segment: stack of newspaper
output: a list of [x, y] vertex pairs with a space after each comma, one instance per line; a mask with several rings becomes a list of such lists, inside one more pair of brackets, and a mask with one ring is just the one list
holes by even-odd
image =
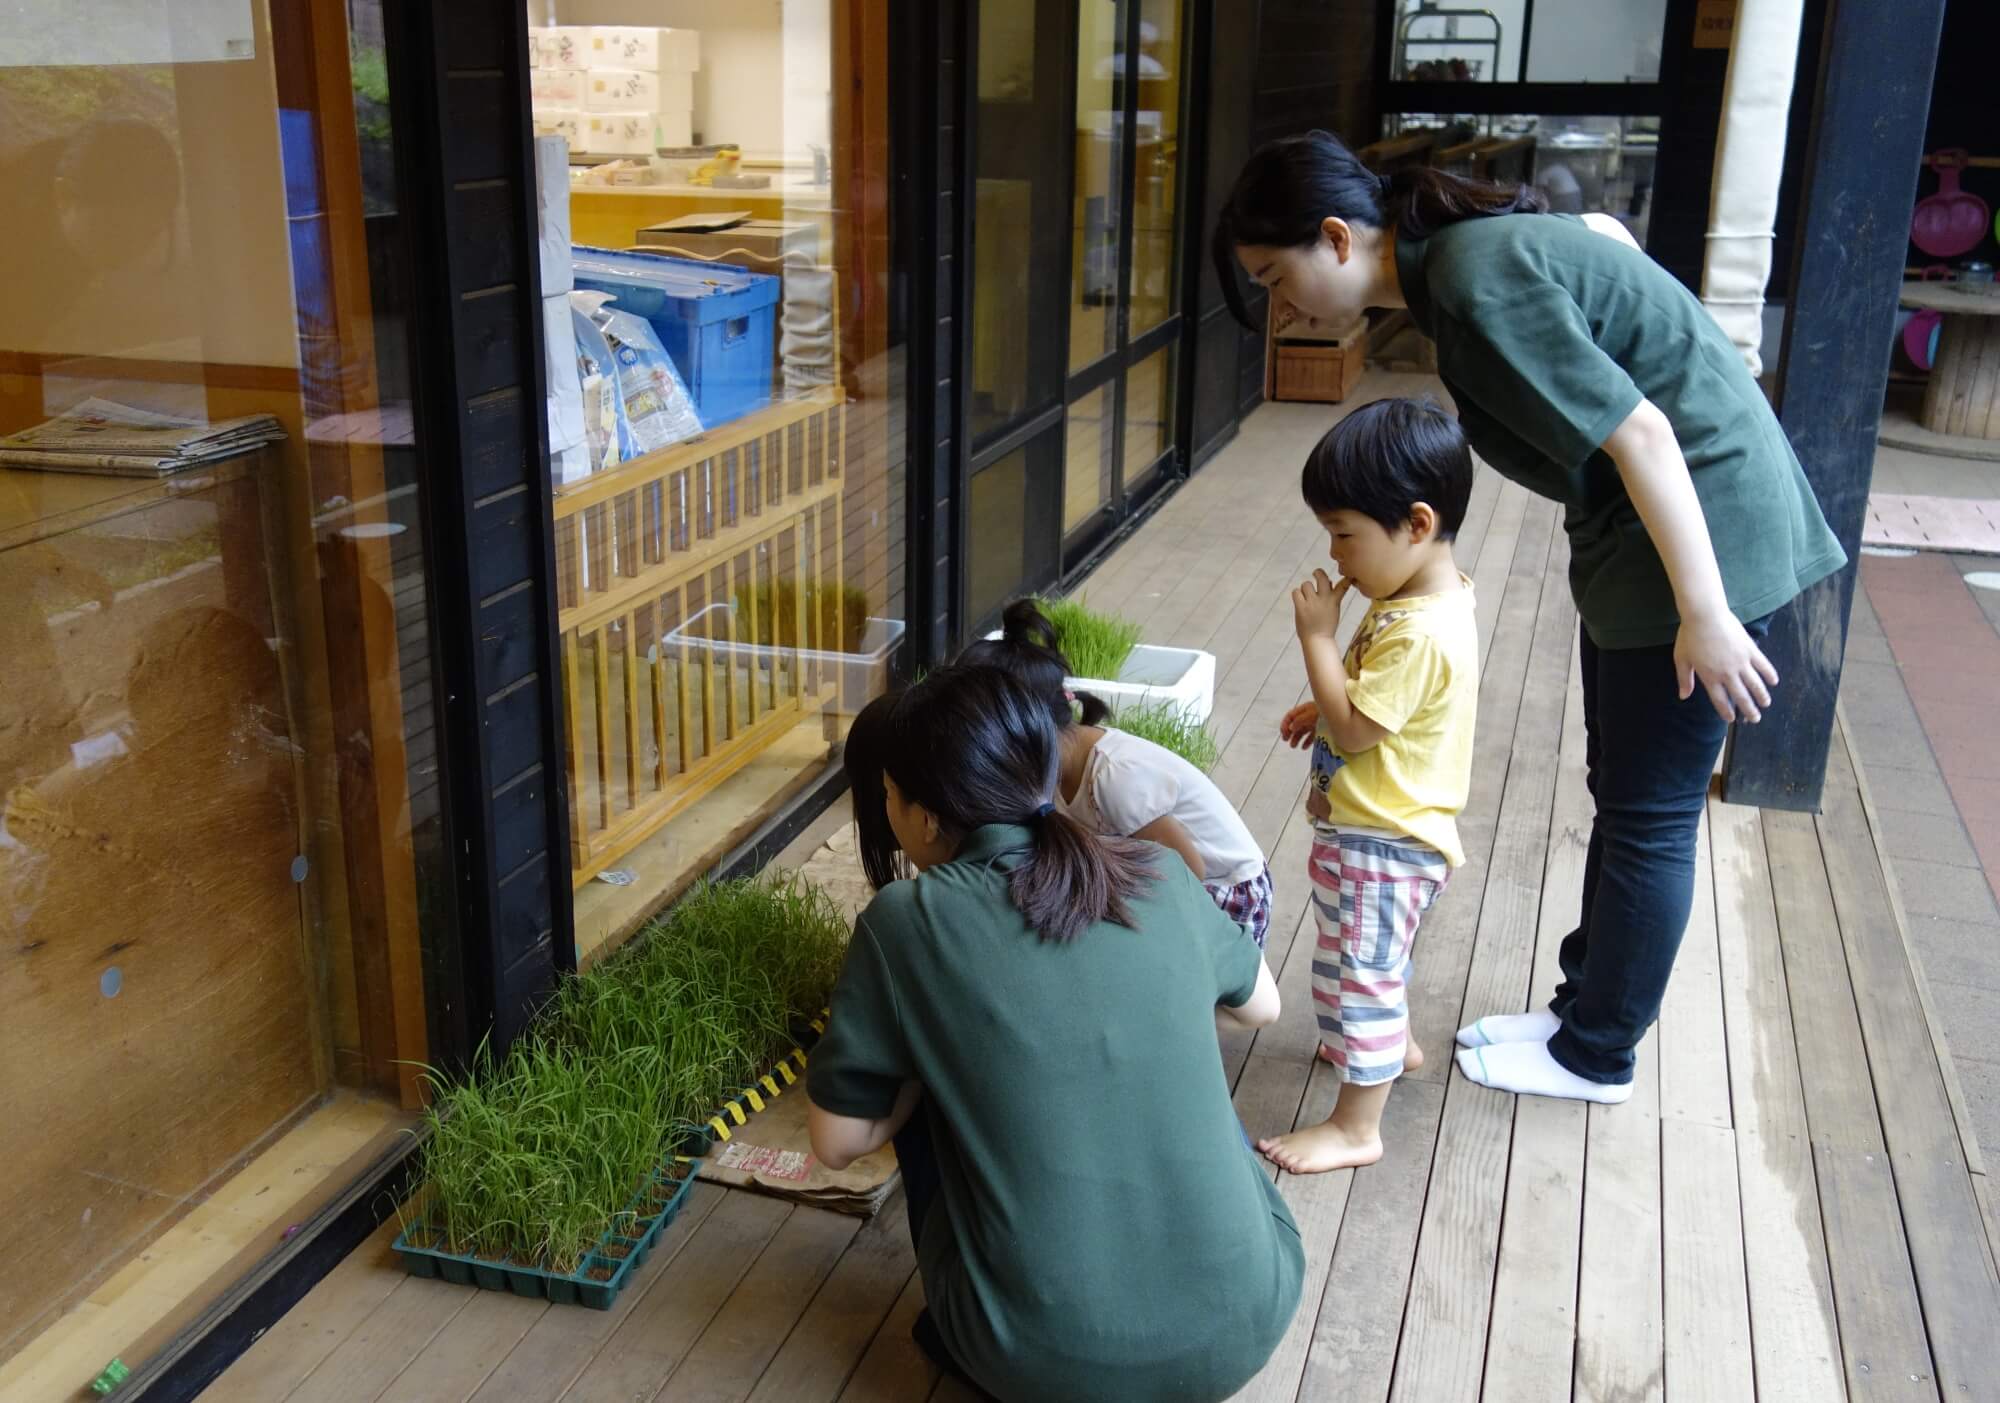
[[0, 466], [131, 477], [161, 477], [236, 456], [286, 437], [277, 420], [269, 414], [201, 423], [92, 397], [38, 426], [0, 438]]

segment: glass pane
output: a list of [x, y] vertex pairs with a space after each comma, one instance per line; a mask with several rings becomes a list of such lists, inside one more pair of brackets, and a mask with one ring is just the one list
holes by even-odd
[[[0, 68], [0, 163], [9, 173], [0, 213], [0, 436], [39, 430], [42, 455], [0, 466], [0, 915], [9, 957], [0, 972], [0, 1065], [7, 1068], [9, 1211], [0, 1225], [0, 1398], [70, 1396], [114, 1356], [136, 1371], [349, 1181], [340, 1166], [393, 1140], [418, 1102], [417, 1065], [431, 1059], [424, 986], [454, 909], [444, 877], [418, 440], [412, 426], [405, 301], [410, 279], [396, 201], [379, 3], [206, 6], [183, 27], [131, 8], [50, 10]], [[103, 460], [81, 459], [60, 444], [86, 425]]]
[[1129, 281], [1129, 336], [1136, 338], [1165, 320], [1177, 308], [1176, 219], [1180, 144], [1179, 121], [1183, 60], [1181, 22], [1183, 0], [1140, 0], [1140, 51], [1137, 57], [1138, 111], [1133, 199], [1134, 249]]
[[[1538, 82], [1654, 82], [1658, 79], [1666, 0], [1484, 0], [1476, 7], [1439, 7], [1434, 0], [1398, 0], [1391, 52], [1390, 77], [1413, 81]], [[1529, 46], [1524, 66], [1521, 45], [1525, 34]]]
[[1075, 371], [1091, 364], [1117, 346], [1117, 306], [1120, 298], [1119, 255], [1121, 228], [1119, 181], [1123, 157], [1126, 0], [1087, 0], [1078, 9], [1077, 50], [1076, 166], [1073, 199], [1069, 369]]
[[979, 628], [1011, 598], [1052, 583], [1057, 572], [1058, 535], [1052, 503], [1056, 481], [1058, 431], [1051, 430], [972, 476], [968, 517], [979, 528], [967, 534], [968, 614]]
[[[549, 242], [659, 251], [569, 265], [578, 285], [622, 295], [609, 318], [555, 289], [548, 318], [561, 652], [574, 721], [565, 742], [573, 809], [575, 917], [580, 957], [596, 959], [835, 764], [847, 720], [884, 687], [905, 633], [904, 328], [892, 318], [889, 0], [856, 0], [835, 24], [830, 0], [740, 6], [730, 15], [677, 0], [557, 0], [535, 4], [533, 110], [545, 178], [562, 184], [549, 206], [569, 222]], [[650, 324], [673, 374], [636, 382], [619, 431], [620, 382], [607, 372], [620, 313]], [[642, 282], [661, 257], [699, 264], [704, 278], [735, 288], [743, 309], [712, 316], [696, 294], [647, 295]], [[580, 90], [602, 115], [604, 83], [619, 83], [646, 135], [610, 148], [566, 103]], [[721, 214], [738, 221], [709, 232], [662, 226]], [[1002, 89], [1013, 83], [1003, 49], [993, 59]]]
[[1115, 489], [1116, 441], [1112, 430], [1111, 413], [1113, 385], [1107, 384], [1069, 406], [1066, 445], [1063, 530], [1066, 536], [1110, 506]]
[[1384, 119], [1385, 135], [1434, 133], [1431, 159], [1443, 169], [1488, 180], [1534, 185], [1557, 213], [1609, 213], [1623, 222], [1642, 246], [1646, 244], [1659, 135], [1658, 117], [1562, 116], [1517, 115], [1492, 118], [1448, 118], [1402, 115]]
[[1053, 404], [1060, 393], [1066, 353], [1061, 341], [1064, 223], [1069, 194], [1047, 152], [1064, 140], [1070, 121], [1056, 95], [1063, 87], [1064, 0], [992, 0], [979, 6], [979, 65], [972, 288], [971, 432], [975, 446]]
[[1176, 347], [1169, 345], [1127, 371], [1125, 413], [1124, 456], [1127, 493], [1134, 490], [1151, 476], [1151, 469], [1172, 444], [1175, 394], [1174, 360]]

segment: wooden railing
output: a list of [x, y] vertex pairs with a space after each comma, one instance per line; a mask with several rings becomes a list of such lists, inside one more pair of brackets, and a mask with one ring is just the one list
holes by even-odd
[[[838, 681], [810, 656], [838, 643], [821, 637], [823, 618], [806, 600], [832, 592], [841, 581], [842, 396], [832, 389], [769, 406], [715, 432], [616, 467], [560, 490], [555, 509], [574, 881], [579, 885], [612, 865], [804, 719], [832, 703]], [[780, 629], [774, 610], [782, 604], [790, 627]]]

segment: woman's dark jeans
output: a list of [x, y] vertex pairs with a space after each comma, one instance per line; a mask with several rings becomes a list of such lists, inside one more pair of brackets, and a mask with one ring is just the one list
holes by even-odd
[[[1692, 906], [1698, 826], [1708, 796], [1714, 763], [1727, 730], [1701, 686], [1681, 702], [1671, 645], [1634, 649], [1599, 649], [1584, 633], [1580, 648], [1589, 789], [1597, 808], [1585, 866], [1580, 925], [1559, 947], [1563, 979], [1549, 1005], [1564, 1024], [1548, 1043], [1556, 1062], [1589, 1081], [1616, 1084], [1631, 1081], [1637, 1044], [1657, 1017]], [[1768, 617], [1746, 627], [1760, 645], [1770, 626]]]

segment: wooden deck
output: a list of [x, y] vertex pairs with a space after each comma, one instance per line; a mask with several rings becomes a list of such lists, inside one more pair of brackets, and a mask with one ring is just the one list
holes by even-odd
[[[1636, 1096], [1615, 1109], [1507, 1096], [1465, 1082], [1446, 1053], [1462, 1017], [1537, 1003], [1552, 985], [1556, 943], [1573, 923], [1589, 821], [1564, 543], [1554, 510], [1483, 472], [1459, 552], [1477, 582], [1485, 660], [1473, 798], [1462, 827], [1471, 858], [1426, 924], [1415, 952], [1414, 1029], [1432, 1058], [1392, 1096], [1379, 1166], [1282, 1182], [1306, 1240], [1308, 1287], [1288, 1337], [1245, 1398], [1405, 1402], [1623, 1400], [1969, 1403], [2000, 1399], [2000, 1296], [1989, 1191], [1877, 851], [1865, 784], [1839, 744], [1821, 818], [1710, 805], [1696, 909], [1663, 1018], [1641, 1055]], [[967, 1396], [929, 1371], [907, 1333], [922, 1300], [899, 1200], [870, 1224], [703, 1185], [617, 1310], [600, 1314], [403, 1278], [388, 1259], [386, 1231], [332, 1274], [210, 1390], [207, 1399], [546, 1403], [550, 1400], [924, 1400]], [[1245, 1125], [1260, 1133], [1325, 1116], [1337, 1087], [1313, 1055], [1301, 760], [1275, 743], [1275, 720], [1306, 688], [1284, 589], [1324, 557], [1322, 534], [1296, 503], [1297, 466], [1332, 414], [1309, 406], [1273, 406], [1099, 570], [1085, 594], [1144, 623], [1149, 640], [1206, 647], [1219, 657], [1217, 777], [1271, 853], [1279, 900], [1269, 950], [1287, 999], [1279, 1024], [1224, 1046]], [[1415, 385], [1377, 375], [1361, 398]]]

